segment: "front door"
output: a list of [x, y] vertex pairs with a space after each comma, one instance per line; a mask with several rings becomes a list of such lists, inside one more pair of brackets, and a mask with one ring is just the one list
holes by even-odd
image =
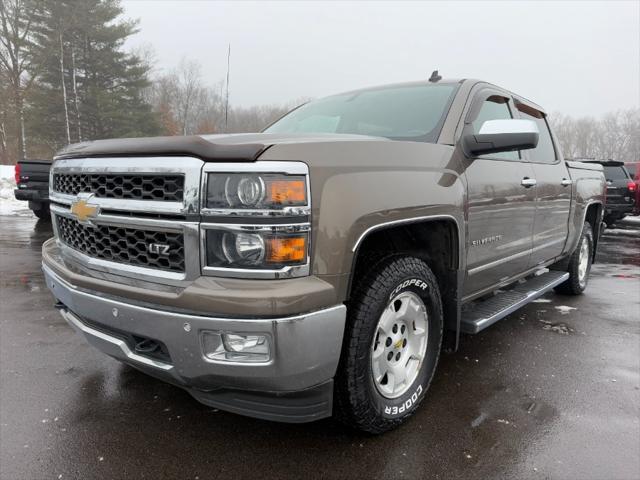
[[[519, 152], [506, 152], [497, 154], [483, 155], [467, 161], [465, 175], [467, 183], [467, 274], [463, 295], [468, 296], [495, 285], [526, 270], [528, 265], [532, 247], [532, 237], [535, 212], [535, 187], [527, 182], [535, 176], [529, 163], [522, 159]], [[512, 118], [512, 102], [511, 97], [480, 92], [475, 101], [482, 101], [481, 105], [470, 110], [479, 112], [471, 125], [477, 132], [485, 120]]]

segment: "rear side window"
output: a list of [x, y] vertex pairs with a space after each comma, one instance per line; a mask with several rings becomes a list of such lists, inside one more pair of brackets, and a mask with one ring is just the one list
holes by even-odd
[[629, 178], [625, 170], [622, 166], [607, 166], [603, 166], [605, 178], [612, 181], [615, 180], [625, 180]]
[[517, 107], [520, 113], [521, 118], [532, 120], [537, 124], [539, 131], [539, 139], [537, 147], [534, 149], [527, 150], [530, 161], [537, 163], [556, 163], [556, 155], [550, 131], [544, 114], [524, 104], [518, 103]]
[[[499, 96], [490, 96], [483, 103], [476, 118], [472, 123], [474, 133], [479, 133], [480, 129], [485, 121], [490, 120], [509, 119], [513, 118], [506, 98]], [[479, 156], [478, 158], [495, 158], [507, 160], [519, 160], [519, 154], [516, 150], [511, 152], [504, 152], [488, 154]]]

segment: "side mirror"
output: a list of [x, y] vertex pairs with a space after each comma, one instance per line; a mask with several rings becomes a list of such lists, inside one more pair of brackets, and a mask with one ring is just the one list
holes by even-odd
[[478, 133], [468, 133], [463, 136], [462, 145], [465, 152], [468, 156], [476, 156], [484, 154], [531, 149], [537, 146], [539, 138], [539, 129], [534, 121], [522, 119], [502, 119], [500, 120], [488, 120], [483, 123]]

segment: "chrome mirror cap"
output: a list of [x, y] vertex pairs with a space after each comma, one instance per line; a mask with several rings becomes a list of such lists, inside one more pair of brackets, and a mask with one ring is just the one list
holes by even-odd
[[[539, 130], [537, 124], [531, 120], [519, 119], [501, 119], [497, 120], [488, 120], [483, 123], [478, 133], [471, 132], [464, 135], [462, 139], [462, 146], [466, 155], [470, 157], [486, 154], [531, 149], [537, 146], [539, 138]], [[472, 129], [471, 124], [466, 127]]]

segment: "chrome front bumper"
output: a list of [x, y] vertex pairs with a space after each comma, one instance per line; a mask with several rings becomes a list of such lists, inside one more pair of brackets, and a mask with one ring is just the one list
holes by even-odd
[[[63, 316], [72, 327], [84, 335], [91, 344], [103, 352], [163, 380], [185, 388], [195, 397], [204, 403], [238, 413], [274, 420], [297, 422], [311, 421], [331, 415], [333, 379], [339, 359], [347, 307], [341, 305], [292, 317], [263, 319], [220, 318], [172, 312], [132, 304], [79, 289], [63, 279], [45, 264], [43, 269], [47, 285], [58, 301]], [[264, 363], [235, 363], [209, 360], [203, 353], [201, 335], [205, 332], [228, 332], [267, 335], [271, 340], [271, 359]], [[138, 353], [118, 332], [152, 339], [164, 343], [171, 357], [167, 362]]]

